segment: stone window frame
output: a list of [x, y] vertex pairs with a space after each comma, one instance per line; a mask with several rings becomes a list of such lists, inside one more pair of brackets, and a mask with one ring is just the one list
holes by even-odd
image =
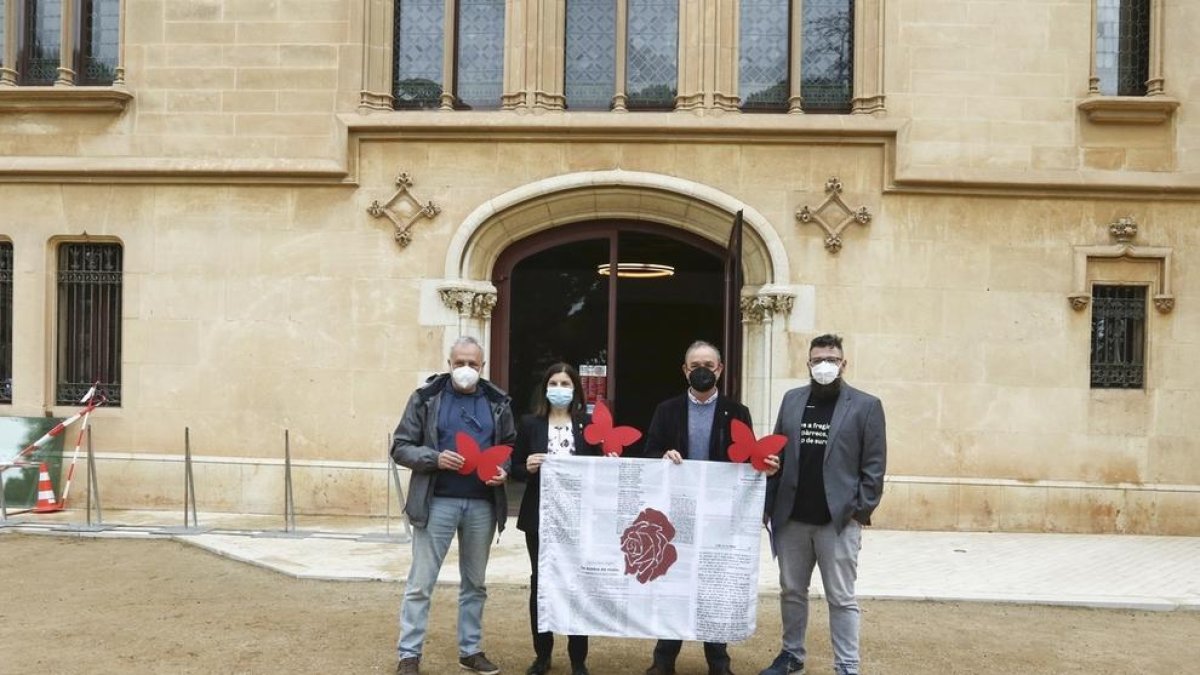
[[[564, 74], [566, 13], [564, 0], [508, 0], [506, 8], [502, 110], [564, 110]], [[740, 113], [738, 93], [738, 42], [739, 0], [699, 0], [681, 4], [679, 17], [680, 47], [675, 110], [720, 110]], [[854, 58], [852, 114], [885, 113], [884, 78], [884, 0], [854, 0]], [[359, 112], [392, 111], [392, 62], [395, 0], [368, 0], [363, 17], [363, 86], [360, 92]], [[617, 38], [614, 94], [612, 112], [627, 112], [625, 82], [627, 0], [617, 0]], [[452, 69], [449, 65], [440, 111], [454, 110]], [[454, 21], [445, 23], [444, 58], [453, 64], [454, 42]], [[793, 30], [790, 68], [799, 69], [799, 30]], [[799, 78], [795, 78], [795, 103], [788, 112], [799, 114]], [[449, 17], [457, 0], [445, 0]], [[802, 12], [796, 9], [793, 21], [801, 20]], [[789, 0], [799, 9], [804, 0]]]
[[89, 112], [118, 112], [124, 110], [133, 96], [125, 87], [125, 74], [126, 0], [119, 0], [118, 61], [112, 85], [102, 86], [79, 86], [75, 84], [76, 73], [71, 67], [75, 62], [75, 53], [81, 41], [82, 22], [76, 17], [81, 5], [75, 0], [64, 0], [61, 5], [60, 62], [56, 81], [50, 86], [19, 85], [19, 72], [13, 69], [18, 60], [22, 16], [20, 6], [24, 0], [0, 0], [5, 5], [4, 22], [0, 27], [5, 33], [4, 51], [0, 73], [0, 111]]
[[1178, 99], [1166, 95], [1166, 79], [1164, 75], [1164, 0], [1150, 0], [1149, 68], [1146, 94], [1142, 96], [1117, 96], [1101, 94], [1099, 86], [1100, 81], [1097, 65], [1097, 28], [1099, 17], [1098, 0], [1092, 0], [1091, 5], [1089, 75], [1087, 97], [1078, 103], [1078, 107], [1093, 124], [1161, 124], [1171, 119], [1180, 103]]

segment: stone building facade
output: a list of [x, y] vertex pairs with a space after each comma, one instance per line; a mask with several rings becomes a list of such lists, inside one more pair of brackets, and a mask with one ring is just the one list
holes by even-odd
[[[0, 415], [70, 415], [69, 354], [92, 359], [97, 346], [72, 343], [81, 332], [66, 286], [69, 251], [119, 251], [117, 325], [104, 326], [120, 400], [93, 416], [105, 507], [178, 508], [182, 499], [184, 428], [189, 428], [200, 509], [272, 513], [283, 503], [283, 435], [289, 432], [297, 508], [304, 513], [383, 514], [388, 508], [387, 439], [411, 390], [444, 366], [448, 344], [464, 333], [487, 343], [490, 375], [505, 387], [515, 382], [517, 347], [535, 341], [516, 313], [542, 310], [535, 293], [506, 292], [512, 270], [555, 247], [621, 233], [728, 261], [731, 224], [739, 211], [744, 224], [735, 317], [723, 323], [740, 334], [740, 392], [762, 434], [771, 430], [783, 391], [807, 382], [806, 345], [817, 334], [836, 331], [846, 337], [849, 382], [882, 396], [889, 421], [889, 480], [877, 525], [897, 528], [1200, 534], [1200, 61], [1192, 36], [1200, 32], [1200, 5], [1174, 0], [782, 0], [580, 0], [92, 0], [0, 0], [0, 242], [8, 250], [9, 394]], [[684, 340], [672, 338], [660, 369], [633, 362], [647, 337], [610, 324], [604, 343], [616, 408], [642, 375], [676, 387]], [[655, 317], [611, 310], [608, 320], [650, 326]]]

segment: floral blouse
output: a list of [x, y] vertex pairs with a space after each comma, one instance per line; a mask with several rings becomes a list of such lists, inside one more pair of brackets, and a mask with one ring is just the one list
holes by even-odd
[[570, 424], [564, 425], [558, 425], [550, 424], [548, 431], [548, 446], [546, 452], [551, 455], [563, 454], [565, 455], [574, 454], [575, 448], [574, 435]]

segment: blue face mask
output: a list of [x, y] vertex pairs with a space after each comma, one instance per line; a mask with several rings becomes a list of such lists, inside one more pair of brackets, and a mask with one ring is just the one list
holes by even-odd
[[552, 407], [559, 408], [565, 408], [571, 403], [574, 397], [574, 392], [572, 388], [558, 387], [548, 387], [546, 391], [546, 398]]

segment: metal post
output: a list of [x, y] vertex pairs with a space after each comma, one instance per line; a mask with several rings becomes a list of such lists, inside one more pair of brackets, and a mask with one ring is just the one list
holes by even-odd
[[294, 495], [293, 491], [290, 453], [290, 441], [289, 430], [285, 429], [285, 502], [284, 507], [285, 531], [294, 533], [296, 528], [295, 521]]
[[92, 505], [94, 500], [96, 512], [96, 521], [98, 525], [103, 523], [101, 501], [96, 474], [92, 438], [92, 427], [87, 428], [87, 470], [88, 474], [86, 503], [87, 525], [92, 526]]
[[185, 427], [185, 485], [184, 508], [184, 528], [189, 527], [189, 506], [191, 511], [191, 522], [190, 527], [198, 527], [198, 519], [196, 509], [196, 505], [192, 459], [190, 448], [190, 428]]
[[7, 513], [4, 482], [3, 477], [3, 469], [0, 469], [0, 522], [3, 522], [7, 520]]

